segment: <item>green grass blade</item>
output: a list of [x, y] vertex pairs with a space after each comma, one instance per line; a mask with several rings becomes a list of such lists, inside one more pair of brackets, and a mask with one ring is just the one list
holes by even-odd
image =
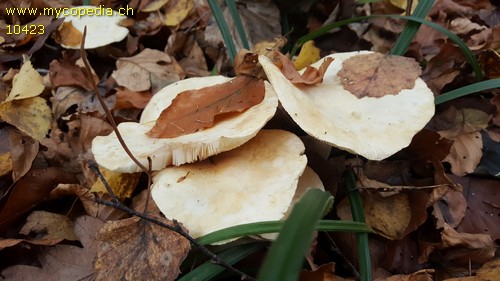
[[[391, 50], [389, 54], [403, 56], [406, 52], [406, 51], [416, 34], [420, 27], [421, 23], [413, 21], [408, 21]], [[427, 1], [419, 1], [419, 2], [412, 16], [416, 18], [421, 18], [421, 19], [425, 18], [431, 9], [434, 3], [434, 0], [429, 0]]]
[[314, 227], [316, 223], [331, 207], [333, 203], [333, 197], [328, 193], [315, 189], [309, 189], [297, 203], [293, 208], [289, 217], [285, 222], [277, 239], [272, 245], [258, 275], [258, 280], [263, 281], [290, 280], [296, 280], [303, 261], [305, 253], [310, 246], [313, 236]]
[[[263, 247], [266, 243], [249, 243], [247, 244], [241, 245], [227, 249], [217, 255], [228, 264], [232, 265], [253, 253]], [[223, 267], [215, 264], [210, 261], [207, 261], [177, 280], [181, 281], [206, 280], [210, 280], [216, 276], [224, 271]]]
[[472, 52], [464, 42], [459, 37], [440, 25], [423, 19], [412, 16], [390, 15], [373, 15], [371, 16], [363, 16], [359, 17], [351, 18], [330, 24], [323, 27], [298, 39], [291, 52], [290, 51], [291, 56], [295, 55], [298, 49], [306, 42], [314, 39], [324, 34], [334, 28], [336, 28], [350, 23], [357, 22], [369, 19], [378, 18], [388, 17], [405, 19], [427, 25], [432, 28], [433, 28], [442, 33], [446, 36], [457, 45], [461, 50], [473, 69], [477, 81], [481, 80], [482, 74], [481, 68], [476, 58]]
[[486, 90], [492, 89], [496, 89], [500, 88], [500, 78], [489, 80], [476, 83], [456, 89], [446, 93], [440, 95], [435, 98], [435, 103], [436, 105], [458, 98], [467, 95]]
[[[264, 222], [259, 222], [239, 225], [219, 230], [211, 233], [199, 238], [198, 242], [204, 245], [210, 244], [229, 239], [253, 235], [256, 235], [268, 233], [279, 233], [285, 221], [266, 221]], [[344, 232], [373, 232], [366, 224], [357, 222], [347, 221], [325, 220], [320, 220], [315, 224], [314, 230], [319, 231]]]
[[232, 62], [234, 62], [235, 56], [236, 58], [236, 50], [234, 42], [226, 22], [223, 15], [222, 11], [218, 4], [218, 0], [208, 0], [209, 5], [212, 12], [220, 30], [227, 49]]
[[245, 30], [242, 23], [241, 18], [238, 12], [237, 7], [234, 0], [225, 0], [225, 1], [230, 13], [233, 20], [236, 28], [243, 47], [243, 48], [248, 49], [250, 49]]
[[[356, 233], [357, 241], [358, 252], [359, 262], [359, 267], [360, 277], [361, 281], [372, 281], [371, 270], [371, 266], [369, 246], [368, 239], [368, 233]], [[348, 194], [348, 198], [352, 214], [354, 221], [365, 223], [364, 211], [362, 205], [361, 199], [357, 190], [356, 189], [356, 183], [353, 171], [349, 171], [347, 174], [346, 180], [349, 193]]]

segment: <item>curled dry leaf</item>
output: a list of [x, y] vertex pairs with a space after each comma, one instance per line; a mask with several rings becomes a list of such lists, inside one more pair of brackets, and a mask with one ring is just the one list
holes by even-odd
[[307, 66], [304, 71], [300, 73], [295, 69], [295, 65], [284, 55], [277, 51], [274, 51], [268, 55], [273, 61], [274, 64], [280, 69], [283, 74], [290, 82], [294, 84], [298, 84], [313, 85], [322, 82], [327, 69], [334, 59], [330, 57], [325, 58], [325, 59], [318, 68], [311, 66]]
[[359, 98], [368, 97], [382, 97], [386, 95], [396, 95], [404, 89], [411, 89], [415, 87], [415, 82], [419, 77], [422, 71], [419, 65], [414, 59], [398, 56], [385, 55], [378, 53], [371, 53], [354, 56], [344, 61], [338, 75], [344, 88]]
[[[155, 224], [143, 220], [137, 217], [117, 221], [109, 222], [101, 229], [97, 238], [97, 259], [95, 262], [96, 280], [174, 280], [180, 272], [179, 268], [182, 262], [187, 255], [190, 249], [190, 245], [189, 241], [178, 234]], [[166, 219], [156, 217], [155, 219], [159, 220], [166, 224], [173, 226], [172, 222]]]
[[243, 75], [238, 76], [234, 79], [224, 83], [196, 90], [190, 90], [180, 93], [175, 97], [170, 106], [163, 111], [157, 120], [155, 125], [151, 130], [147, 132], [148, 136], [154, 138], [172, 138], [193, 133], [202, 129], [214, 126], [214, 121], [217, 116], [232, 113], [241, 112], [261, 102], [265, 95], [265, 90], [264, 81], [250, 76]]
[[240, 49], [235, 59], [234, 64], [234, 70], [237, 75], [247, 75], [255, 77], [259, 79], [265, 78], [265, 74], [262, 68], [259, 63], [258, 58], [258, 54], [244, 49]]

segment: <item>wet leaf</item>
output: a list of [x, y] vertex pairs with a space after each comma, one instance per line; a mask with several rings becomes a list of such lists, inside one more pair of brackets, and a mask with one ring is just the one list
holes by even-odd
[[341, 69], [338, 74], [344, 88], [359, 98], [368, 97], [382, 97], [386, 95], [396, 95], [404, 89], [410, 89], [414, 88], [416, 79], [420, 76], [421, 72], [420, 66], [414, 59], [398, 56], [385, 55], [378, 53], [373, 53], [354, 56], [344, 61]]
[[[179, 267], [186, 256], [190, 248], [190, 242], [177, 234], [162, 227], [143, 220], [137, 217], [116, 221], [108, 222], [101, 230], [97, 238], [98, 254], [95, 264], [95, 268], [97, 273], [96, 280], [174, 280], [180, 272]], [[157, 219], [167, 224], [172, 225], [172, 222], [166, 219], [157, 217]]]
[[307, 66], [303, 72], [299, 73], [295, 68], [294, 64], [284, 55], [277, 51], [273, 51], [269, 56], [273, 61], [274, 64], [280, 69], [283, 74], [291, 83], [296, 84], [314, 85], [323, 81], [323, 77], [331, 62], [333, 62], [333, 58], [326, 58], [323, 62], [318, 69], [311, 66]]
[[50, 128], [52, 119], [51, 110], [44, 99], [39, 97], [30, 98], [19, 100], [14, 100], [1, 104], [0, 105], [0, 118], [37, 140], [44, 139]]
[[235, 79], [221, 84], [196, 90], [191, 90], [185, 91], [177, 95], [170, 106], [163, 111], [157, 120], [155, 126], [146, 134], [150, 137], [157, 138], [171, 138], [192, 133], [213, 125], [217, 116], [229, 113], [241, 112], [254, 105], [258, 104], [263, 100], [265, 93], [264, 81], [248, 76], [237, 76]]
[[13, 100], [23, 99], [37, 96], [41, 94], [45, 87], [42, 82], [42, 78], [40, 74], [34, 69], [30, 61], [26, 60], [19, 71], [19, 73], [14, 76], [13, 82], [12, 89], [9, 95], [5, 101], [6, 102]]
[[73, 225], [70, 219], [66, 216], [58, 214], [42, 211], [33, 211], [28, 217], [26, 222], [18, 233], [28, 235], [33, 232], [40, 234], [42, 239], [47, 239], [74, 240], [78, 239], [75, 234], [73, 230]]

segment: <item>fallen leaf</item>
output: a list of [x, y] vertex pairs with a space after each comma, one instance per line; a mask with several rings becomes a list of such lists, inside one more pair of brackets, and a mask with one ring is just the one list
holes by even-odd
[[59, 183], [74, 183], [78, 181], [73, 174], [66, 173], [59, 168], [49, 167], [50, 168], [38, 169], [32, 169], [24, 176], [17, 181], [12, 190], [7, 196], [6, 202], [0, 210], [0, 230], [4, 227], [15, 220], [20, 216], [44, 200], [49, 195], [51, 190]]
[[314, 41], [310, 40], [311, 41], [308, 41], [303, 44], [299, 54], [295, 61], [293, 62], [296, 70], [299, 70], [304, 68], [314, 63], [320, 59], [320, 49], [316, 47], [315, 48]]
[[238, 52], [236, 57], [234, 61], [234, 70], [237, 75], [246, 75], [256, 77], [257, 79], [261, 79], [266, 77], [264, 72], [262, 68], [259, 63], [258, 54], [249, 51], [245, 49], [240, 49]]
[[483, 266], [477, 271], [476, 272], [476, 276], [482, 278], [483, 278], [488, 281], [493, 281], [499, 277], [500, 273], [500, 258], [495, 258], [483, 264]]
[[169, 0], [166, 7], [165, 12], [165, 25], [170, 26], [176, 26], [180, 24], [188, 15], [190, 13], [194, 6], [193, 0]]
[[343, 64], [338, 74], [344, 88], [359, 98], [367, 97], [382, 97], [386, 95], [396, 95], [404, 89], [411, 89], [415, 86], [415, 82], [422, 72], [419, 64], [414, 59], [399, 56], [385, 55], [378, 53], [359, 55], [347, 59]]
[[[100, 166], [100, 171], [107, 182], [116, 196], [121, 200], [128, 198], [131, 198], [134, 191], [138, 183], [139, 179], [141, 173], [120, 173], [111, 171]], [[101, 180], [98, 180], [92, 185], [91, 192], [95, 192], [108, 193], [106, 188]]]
[[475, 132], [466, 134], [462, 134], [454, 136], [455, 132], [443, 131], [439, 132], [441, 136], [450, 139], [454, 141], [449, 154], [443, 161], [451, 163], [451, 169], [452, 173], [459, 176], [463, 176], [474, 171], [481, 159], [482, 155], [482, 137], [480, 132]]
[[96, 256], [97, 244], [95, 241], [97, 233], [103, 224], [101, 220], [88, 216], [81, 216], [76, 219], [74, 223], [74, 231], [84, 248], [71, 245], [57, 245], [53, 247], [43, 249], [38, 256], [41, 267], [30, 266], [26, 265], [17, 265], [9, 267], [2, 271], [2, 276], [8, 280], [93, 280], [95, 272], [93, 265]]
[[61, 45], [66, 46], [73, 46], [80, 45], [82, 40], [83, 36], [82, 32], [77, 29], [73, 26], [72, 22], [63, 22], [56, 31], [53, 36], [56, 42]]
[[11, 156], [10, 152], [8, 152], [0, 154], [0, 177], [12, 172], [13, 168]]
[[73, 230], [73, 225], [71, 221], [67, 216], [43, 211], [33, 211], [28, 217], [26, 222], [23, 226], [19, 232], [20, 234], [29, 235], [31, 231], [41, 235], [41, 239], [60, 239], [61, 241], [65, 239], [68, 240], [78, 240]]
[[45, 87], [42, 82], [42, 78], [40, 74], [34, 69], [30, 61], [26, 60], [21, 67], [19, 73], [14, 76], [13, 82], [12, 89], [7, 98], [4, 102], [8, 102], [8, 101], [28, 98], [37, 96], [41, 94]]
[[0, 104], [0, 118], [22, 131], [36, 140], [40, 140], [45, 138], [51, 126], [52, 117], [51, 114], [51, 110], [44, 99], [39, 97], [26, 98], [28, 99], [14, 100]]
[[144, 12], [152, 12], [157, 11], [166, 4], [170, 0], [158, 0], [154, 1], [150, 1], [152, 2], [146, 1], [141, 1], [139, 8], [139, 11]]
[[9, 133], [10, 148], [11, 148], [10, 154], [12, 161], [12, 173], [13, 181], [16, 181], [27, 173], [30, 169], [34, 160], [38, 153], [39, 149], [39, 142], [17, 131], [11, 130]]
[[[179, 268], [182, 262], [187, 255], [190, 249], [190, 245], [189, 241], [178, 234], [155, 224], [143, 220], [137, 217], [126, 219], [118, 221], [108, 222], [101, 230], [97, 238], [98, 254], [95, 262], [96, 280], [174, 280], [180, 272]], [[163, 218], [156, 217], [154, 218], [166, 224], [173, 226], [173, 223], [168, 220]], [[149, 204], [154, 204], [151, 200]]]
[[207, 64], [203, 51], [200, 47], [196, 41], [194, 41], [191, 47], [187, 56], [179, 61], [180, 66], [183, 68], [186, 74], [186, 77], [204, 77], [209, 75]]
[[265, 92], [264, 82], [253, 77], [247, 76], [238, 76], [230, 81], [201, 89], [184, 91], [176, 96], [169, 107], [163, 110], [155, 125], [147, 134], [149, 137], [158, 138], [171, 138], [196, 132], [204, 128], [213, 126], [216, 116], [229, 113], [242, 112], [248, 108], [260, 103], [264, 98]]
[[500, 78], [500, 54], [496, 51], [492, 49], [488, 49], [479, 54], [479, 58], [482, 68], [485, 73], [487, 78], [490, 79]]
[[303, 270], [300, 272], [299, 281], [342, 281], [353, 280], [349, 278], [346, 279], [339, 276], [335, 274], [335, 263], [331, 262], [330, 262], [320, 266], [320, 267], [314, 270], [309, 271]]
[[152, 96], [150, 91], [141, 92], [131, 91], [126, 88], [118, 88], [115, 95], [116, 99], [115, 109], [129, 109], [133, 108], [140, 109], [144, 109], [150, 100]]
[[[74, 60], [73, 61], [68, 58], [63, 58], [58, 61], [54, 59], [50, 64], [49, 74], [52, 87], [56, 89], [62, 86], [69, 86], [80, 87], [88, 91], [93, 91], [93, 86], [89, 82], [84, 68], [76, 65]], [[99, 81], [99, 78], [93, 73], [93, 81], [96, 85]]]
[[118, 59], [116, 63], [117, 67], [117, 70], [113, 72], [112, 76], [116, 81], [118, 85], [128, 88], [130, 90], [139, 92], [148, 90], [152, 88], [153, 92], [162, 88], [166, 85], [183, 79], [185, 75], [183, 71], [174, 58], [163, 52], [156, 50], [146, 48], [142, 52], [135, 56], [131, 57], [123, 57]]
[[329, 57], [325, 59], [318, 69], [311, 66], [307, 66], [301, 75], [295, 68], [294, 64], [284, 55], [279, 52], [275, 51], [270, 53], [270, 57], [275, 65], [280, 69], [283, 74], [291, 83], [296, 84], [314, 85], [323, 81], [323, 77], [331, 62], [333, 62], [333, 59]]
[[434, 270], [432, 269], [423, 269], [416, 272], [406, 275], [399, 274], [391, 276], [387, 278], [378, 278], [373, 281], [434, 281], [433, 276]]

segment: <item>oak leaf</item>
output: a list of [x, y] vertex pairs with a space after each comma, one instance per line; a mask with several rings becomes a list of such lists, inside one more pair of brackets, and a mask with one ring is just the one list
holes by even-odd
[[295, 65], [284, 55], [277, 51], [275, 51], [270, 54], [270, 57], [273, 61], [276, 66], [280, 69], [283, 74], [291, 83], [296, 84], [314, 85], [323, 81], [323, 77], [327, 70], [333, 59], [328, 56], [319, 67], [318, 69], [311, 66], [307, 66], [302, 74], [301, 74], [295, 69]]
[[158, 138], [171, 138], [196, 132], [204, 128], [213, 126], [216, 116], [230, 113], [241, 112], [259, 103], [263, 100], [265, 93], [265, 89], [264, 82], [253, 77], [244, 75], [227, 82], [210, 87], [194, 90], [184, 91], [177, 95], [170, 106], [163, 110], [154, 127], [146, 133], [149, 137]]

